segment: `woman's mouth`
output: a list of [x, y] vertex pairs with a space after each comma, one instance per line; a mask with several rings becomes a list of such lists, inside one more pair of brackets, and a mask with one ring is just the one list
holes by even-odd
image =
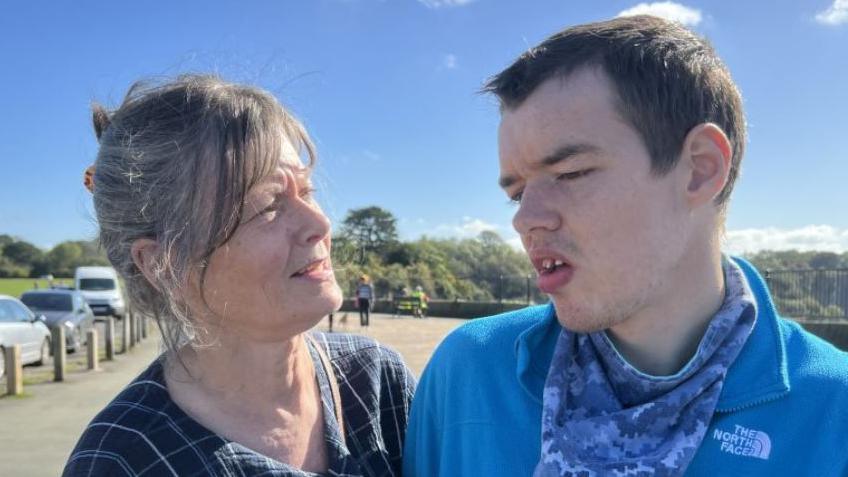
[[290, 276], [293, 278], [301, 278], [316, 281], [323, 281], [333, 277], [333, 271], [328, 258], [321, 258], [323, 259], [318, 259], [311, 262]]

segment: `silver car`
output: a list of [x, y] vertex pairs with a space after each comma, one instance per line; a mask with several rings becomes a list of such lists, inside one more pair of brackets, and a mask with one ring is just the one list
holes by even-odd
[[66, 346], [69, 352], [76, 352], [87, 344], [87, 332], [95, 326], [95, 318], [94, 314], [81, 293], [72, 289], [50, 288], [52, 289], [31, 290], [22, 294], [20, 300], [33, 312], [37, 315], [43, 315], [49, 328], [63, 327], [66, 339]]
[[44, 317], [35, 315], [25, 305], [15, 298], [0, 294], [0, 377], [5, 373], [5, 348], [16, 344], [21, 345], [21, 356], [23, 364], [35, 363], [41, 364], [50, 357], [50, 332], [44, 321]]

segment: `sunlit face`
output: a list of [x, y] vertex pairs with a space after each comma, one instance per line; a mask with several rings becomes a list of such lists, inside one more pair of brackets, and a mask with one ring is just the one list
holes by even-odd
[[504, 111], [499, 132], [500, 182], [507, 195], [519, 204], [512, 223], [537, 271], [539, 287], [553, 299], [561, 325], [572, 330], [586, 332], [609, 328], [665, 299], [675, 286], [667, 277], [685, 251], [690, 228], [680, 172], [676, 169], [661, 178], [651, 174], [649, 155], [640, 136], [616, 111], [612, 86], [605, 74], [595, 69], [582, 69], [564, 79], [556, 78], [546, 81], [519, 107]]
[[275, 341], [310, 329], [324, 316], [341, 306], [342, 296], [334, 276], [330, 255], [331, 245], [330, 223], [313, 198], [309, 175], [302, 167], [294, 150], [289, 149], [275, 171], [249, 191], [245, 200], [242, 222], [229, 242], [215, 251], [210, 258], [204, 287], [206, 306], [196, 299], [189, 306], [202, 308], [203, 312], [194, 314], [229, 331], [260, 340]]

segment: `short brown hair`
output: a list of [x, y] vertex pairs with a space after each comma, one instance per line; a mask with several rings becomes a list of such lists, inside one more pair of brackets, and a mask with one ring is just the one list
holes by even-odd
[[641, 15], [575, 26], [552, 35], [537, 46], [526, 51], [510, 66], [490, 79], [482, 89], [499, 97], [502, 110], [518, 108], [544, 81], [554, 77], [563, 78], [584, 67], [599, 67], [609, 76], [617, 94], [619, 112], [641, 136], [650, 154], [654, 173], [660, 175], [667, 173], [677, 164], [684, 139], [692, 128], [703, 123], [714, 123], [724, 131], [732, 146], [732, 162], [727, 184], [716, 199], [716, 204], [723, 205], [728, 199], [737, 176], [746, 141], [746, 130], [741, 95], [728, 70], [708, 41], [678, 24], [657, 17]]

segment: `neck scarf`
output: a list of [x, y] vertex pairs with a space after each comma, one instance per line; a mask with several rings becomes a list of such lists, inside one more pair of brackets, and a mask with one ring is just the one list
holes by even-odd
[[742, 271], [735, 263], [725, 260], [723, 265], [726, 291], [722, 306], [712, 319], [693, 358], [676, 374], [669, 376], [651, 376], [637, 370], [620, 355], [604, 331], [580, 335], [563, 329], [556, 344], [543, 393], [542, 428], [542, 452], [533, 476], [682, 476], [707, 432], [728, 369], [738, 355], [751, 332], [756, 318], [755, 300]]

